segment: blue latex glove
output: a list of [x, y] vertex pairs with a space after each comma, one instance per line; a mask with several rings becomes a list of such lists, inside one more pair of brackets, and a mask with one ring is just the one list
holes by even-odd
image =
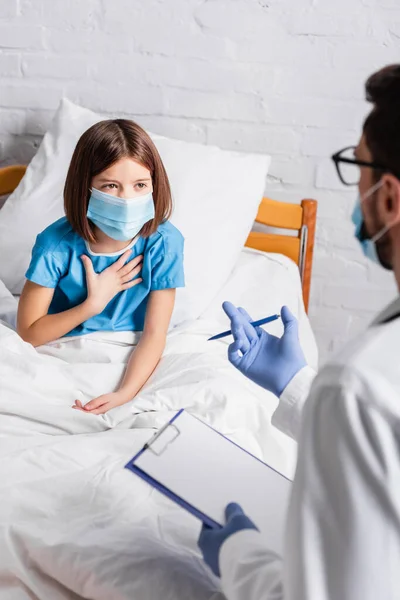
[[204, 524], [198, 541], [198, 545], [203, 555], [204, 560], [211, 569], [215, 575], [220, 576], [219, 563], [219, 555], [220, 549], [224, 541], [233, 534], [242, 530], [251, 529], [258, 530], [254, 524], [244, 513], [241, 507], [235, 503], [230, 503], [225, 510], [226, 525], [218, 529], [210, 527]]
[[231, 302], [224, 302], [223, 309], [231, 321], [231, 330], [235, 341], [229, 346], [228, 355], [230, 362], [247, 377], [265, 389], [270, 391], [279, 397], [293, 377], [307, 364], [300, 343], [298, 333], [298, 322], [285, 305], [281, 310], [281, 316], [284, 327], [284, 334], [279, 338], [268, 333], [259, 327], [255, 328], [249, 323], [253, 320], [243, 308], [236, 308]]

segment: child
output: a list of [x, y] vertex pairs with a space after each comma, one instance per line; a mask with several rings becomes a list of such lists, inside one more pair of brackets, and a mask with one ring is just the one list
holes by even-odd
[[96, 123], [82, 135], [73, 154], [64, 189], [64, 203], [66, 216], [53, 223], [37, 237], [18, 308], [17, 329], [23, 339], [36, 347], [64, 336], [76, 336], [98, 331], [143, 331], [139, 344], [130, 359], [122, 383], [117, 391], [100, 396], [84, 406], [77, 400], [74, 407], [98, 415], [133, 399], [157, 366], [165, 346], [167, 332], [175, 300], [175, 288], [184, 286], [183, 259], [183, 236], [168, 220], [171, 214], [172, 204], [169, 181], [157, 149], [145, 131], [131, 120], [117, 119]]

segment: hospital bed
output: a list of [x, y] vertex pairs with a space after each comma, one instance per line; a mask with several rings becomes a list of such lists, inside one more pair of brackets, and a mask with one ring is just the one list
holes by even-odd
[[[223, 600], [217, 581], [202, 563], [196, 544], [200, 525], [198, 521], [123, 468], [124, 464], [177, 409], [184, 407], [287, 475], [293, 474], [297, 445], [270, 424], [278, 400], [240, 375], [225, 358], [229, 339], [211, 345], [206, 338], [226, 327], [220, 305], [225, 298], [246, 307], [253, 316], [265, 316], [286, 302], [299, 318], [300, 339], [309, 364], [317, 366], [316, 345], [306, 313], [309, 301], [316, 216], [316, 201], [304, 200], [298, 205], [262, 199], [256, 221], [259, 226], [284, 230], [284, 235], [262, 231], [251, 232], [235, 269], [208, 309], [195, 322], [176, 327], [169, 334], [165, 354], [154, 375], [134, 402], [99, 417], [70, 410], [77, 393], [94, 397], [108, 387], [116, 385], [136, 339], [130, 334], [113, 340], [104, 334], [88, 339], [70, 339], [67, 344], [53, 343], [37, 352], [7, 327], [0, 327], [0, 597], [12, 600], [38, 599], [155, 600], [162, 597], [166, 600]], [[0, 195], [11, 193], [26, 171], [22, 165], [0, 169]], [[281, 335], [281, 323], [272, 323], [269, 332]], [[1, 301], [17, 301], [4, 292]]]

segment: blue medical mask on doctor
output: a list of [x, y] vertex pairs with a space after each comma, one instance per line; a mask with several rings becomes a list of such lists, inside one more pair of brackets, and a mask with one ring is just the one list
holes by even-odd
[[383, 237], [384, 234], [389, 230], [389, 226], [384, 227], [372, 237], [368, 239], [365, 229], [364, 220], [361, 207], [361, 203], [371, 196], [376, 191], [382, 186], [382, 182], [380, 181], [373, 186], [364, 194], [362, 198], [359, 196], [358, 198], [352, 214], [352, 221], [355, 226], [354, 234], [361, 246], [364, 255], [373, 262], [388, 269], [387, 265], [383, 265], [379, 257], [376, 247], [376, 242]]
[[152, 192], [142, 196], [138, 196], [130, 199], [120, 198], [101, 191], [92, 187], [88, 206], [87, 217], [102, 231], [112, 239], [120, 241], [127, 241], [133, 239], [147, 222], [154, 218], [155, 214]]

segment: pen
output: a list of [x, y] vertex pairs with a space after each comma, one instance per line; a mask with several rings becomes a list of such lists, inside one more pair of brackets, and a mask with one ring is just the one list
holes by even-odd
[[[249, 323], [254, 327], [260, 326], [276, 320], [280, 318], [280, 315], [276, 314], [271, 316], [270, 316], [257, 321], [256, 321]], [[231, 330], [230, 330], [223, 332], [212, 337], [207, 340], [210, 341], [217, 340], [230, 335], [232, 334]]]

